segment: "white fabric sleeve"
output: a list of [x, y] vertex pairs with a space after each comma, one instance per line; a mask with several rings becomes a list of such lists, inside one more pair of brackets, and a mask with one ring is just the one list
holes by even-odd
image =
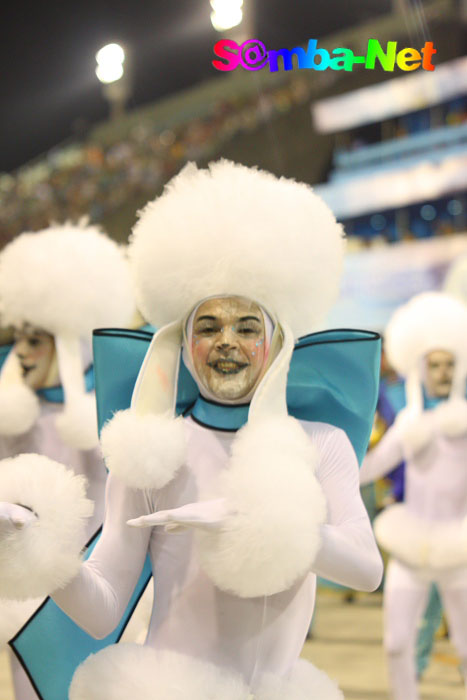
[[368, 515], [360, 495], [358, 465], [355, 453], [347, 436], [342, 430], [332, 429], [319, 434], [313, 438], [321, 456], [317, 475], [326, 497], [328, 511], [326, 524], [321, 526], [322, 544], [312, 567], [315, 574], [345, 586], [365, 591], [375, 590], [381, 581], [383, 570], [382, 560], [377, 547]]
[[360, 485], [363, 486], [376, 480], [383, 477], [395, 468], [404, 459], [403, 448], [398, 429], [394, 423], [387, 431], [375, 447], [367, 453], [363, 461], [360, 473]]
[[145, 491], [127, 488], [118, 479], [109, 475], [106, 491], [106, 514], [102, 534], [90, 558], [82, 565], [78, 574], [65, 588], [55, 592], [52, 598], [63, 611], [90, 635], [96, 638], [104, 638], [117, 626], [130, 599], [142, 570], [148, 549], [152, 528], [132, 528], [126, 524], [126, 520], [151, 513], [154, 509]]

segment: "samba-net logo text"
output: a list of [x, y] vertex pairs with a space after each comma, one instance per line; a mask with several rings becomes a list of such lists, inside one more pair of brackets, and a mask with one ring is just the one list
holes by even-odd
[[377, 39], [369, 39], [366, 54], [357, 56], [350, 48], [338, 47], [331, 51], [318, 47], [318, 40], [310, 38], [307, 48], [297, 47], [291, 49], [267, 50], [264, 44], [257, 39], [247, 40], [241, 44], [229, 39], [222, 39], [214, 44], [214, 54], [219, 58], [212, 61], [213, 67], [220, 71], [231, 71], [240, 66], [247, 70], [256, 71], [268, 67], [270, 72], [277, 72], [281, 67], [287, 71], [295, 68], [322, 71], [329, 69], [336, 70], [352, 71], [355, 64], [363, 64], [366, 69], [374, 70], [377, 65], [385, 71], [394, 71], [396, 66], [403, 71], [411, 71], [419, 69], [430, 71], [436, 70], [431, 60], [436, 52], [433, 42], [427, 42], [419, 49], [408, 47], [398, 49], [398, 41], [388, 41], [385, 48]]

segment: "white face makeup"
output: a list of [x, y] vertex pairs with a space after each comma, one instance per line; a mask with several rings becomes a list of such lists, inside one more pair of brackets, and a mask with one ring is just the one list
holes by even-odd
[[192, 344], [191, 349], [194, 368], [201, 383], [210, 393], [220, 400], [236, 400], [247, 396], [261, 377], [267, 356], [265, 349], [265, 331], [263, 315], [259, 306], [250, 300], [240, 297], [220, 297], [207, 300], [198, 307], [193, 322]]
[[45, 386], [54, 357], [55, 347], [53, 336], [41, 330], [25, 324], [21, 329], [16, 329], [14, 333], [14, 351], [19, 359], [22, 371], [24, 381], [31, 389], [36, 390]]
[[455, 367], [455, 359], [453, 354], [447, 351], [441, 350], [436, 350], [427, 354], [425, 358], [425, 377], [424, 382], [427, 395], [432, 398], [444, 398], [448, 397], [451, 391]]

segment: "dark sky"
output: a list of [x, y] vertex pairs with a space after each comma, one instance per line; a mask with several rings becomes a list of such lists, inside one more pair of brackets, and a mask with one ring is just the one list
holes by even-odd
[[[133, 93], [129, 103], [130, 108], [141, 105], [210, 77], [218, 75], [211, 65], [213, 44], [221, 37], [211, 26], [209, 0], [85, 0], [53, 2], [39, 0], [29, 3], [11, 1], [2, 7], [0, 31], [0, 97], [1, 101], [0, 172], [11, 170], [72, 134], [77, 122], [92, 124], [106, 117], [107, 107], [94, 71], [96, 50], [110, 41], [122, 41], [131, 48], [133, 69]], [[256, 37], [269, 48], [291, 47], [310, 38], [319, 38], [339, 29], [389, 11], [389, 0], [255, 0]]]

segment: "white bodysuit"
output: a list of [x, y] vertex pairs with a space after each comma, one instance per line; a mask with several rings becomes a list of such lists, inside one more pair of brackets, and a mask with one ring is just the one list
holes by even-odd
[[[432, 435], [430, 442], [415, 455], [405, 455], [397, 424], [392, 426], [373, 450], [365, 457], [360, 474], [362, 485], [384, 476], [402, 461], [406, 460], [405, 483], [405, 503], [391, 506], [374, 523], [379, 542], [392, 554], [386, 577], [384, 593], [385, 623], [385, 644], [394, 699], [399, 700], [417, 700], [415, 653], [417, 625], [426, 607], [431, 582], [435, 582], [439, 588], [448, 620], [451, 638], [457, 649], [465, 670], [467, 659], [467, 535], [465, 526], [467, 511], [467, 435], [450, 439], [440, 434], [433, 419], [433, 411], [426, 411], [423, 415]], [[378, 537], [378, 526], [382, 536]]]
[[193, 530], [169, 534], [162, 528], [131, 528], [126, 521], [146, 514], [212, 498], [216, 480], [228, 464], [230, 445], [236, 433], [212, 430], [201, 426], [188, 417], [188, 459], [173, 481], [161, 490], [131, 490], [111, 475], [107, 482], [105, 523], [102, 536], [89, 560], [83, 564], [77, 577], [65, 588], [54, 594], [53, 599], [73, 620], [93, 636], [103, 638], [119, 623], [139, 576], [148, 550], [155, 578], [155, 600], [146, 644], [156, 649], [170, 649], [238, 671], [252, 688], [257, 675], [269, 670], [282, 677], [293, 667], [302, 649], [314, 607], [316, 574], [354, 588], [372, 591], [380, 582], [382, 567], [368, 517], [360, 496], [357, 459], [348, 439], [343, 431], [322, 423], [301, 423], [321, 455], [317, 475], [325, 494], [328, 509], [327, 524], [322, 527], [322, 546], [311, 572], [288, 590], [268, 597], [242, 598], [219, 590], [201, 570], [193, 546]]

